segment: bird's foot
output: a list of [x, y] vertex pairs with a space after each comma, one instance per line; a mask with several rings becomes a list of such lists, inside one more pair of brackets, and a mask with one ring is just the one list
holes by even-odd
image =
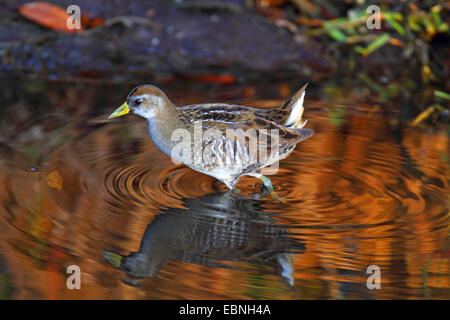
[[261, 181], [272, 197], [274, 199], [284, 203], [286, 201], [276, 193], [273, 186], [271, 181], [270, 178], [267, 177], [261, 174], [255, 174], [254, 176], [261, 180]]

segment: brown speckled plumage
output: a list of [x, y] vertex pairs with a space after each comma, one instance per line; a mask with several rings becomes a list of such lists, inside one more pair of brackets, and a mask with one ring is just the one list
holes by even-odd
[[[302, 128], [305, 123], [301, 121], [303, 110], [302, 104], [306, 85], [282, 105], [271, 109], [261, 109], [232, 104], [217, 103], [207, 104], [198, 104], [176, 107], [161, 90], [151, 85], [143, 85], [132, 90], [126, 100], [131, 112], [147, 118], [149, 126], [149, 132], [155, 144], [165, 153], [173, 156], [172, 151], [176, 144], [171, 138], [175, 129], [185, 129], [191, 136], [195, 136], [195, 127], [201, 125], [202, 132], [215, 132], [210, 135], [205, 134], [201, 141], [192, 140], [191, 149], [197, 152], [211, 151], [208, 156], [204, 156], [201, 162], [195, 163], [184, 163], [195, 170], [213, 176], [222, 181], [231, 189], [242, 175], [251, 175], [261, 177], [257, 171], [285, 157], [294, 149], [296, 144], [308, 138], [313, 134], [313, 130]], [[246, 132], [250, 133], [255, 132], [258, 139], [253, 140], [249, 137], [244, 137], [242, 141], [231, 140], [227, 133], [231, 130], [238, 133]], [[262, 157], [248, 163], [249, 153], [256, 140], [258, 150], [264, 150], [269, 157]], [[226, 154], [230, 149], [234, 151], [235, 165], [226, 165]], [[271, 153], [276, 148], [278, 152], [275, 156]], [[272, 143], [279, 139], [277, 144]]]

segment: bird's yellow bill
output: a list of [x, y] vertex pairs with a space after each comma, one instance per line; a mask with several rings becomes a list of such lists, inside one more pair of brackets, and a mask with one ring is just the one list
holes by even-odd
[[119, 117], [129, 113], [130, 110], [126, 102], [125, 102], [108, 117], [108, 119], [111, 119]]

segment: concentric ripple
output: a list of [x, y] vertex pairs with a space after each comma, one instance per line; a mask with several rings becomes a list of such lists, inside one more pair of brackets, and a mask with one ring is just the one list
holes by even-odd
[[[316, 104], [307, 109], [308, 126], [316, 132], [313, 137], [299, 144], [291, 155], [280, 162], [278, 173], [270, 177], [283, 203], [265, 193], [257, 179], [244, 177], [237, 186], [241, 193], [224, 197], [225, 185], [182, 165], [176, 165], [153, 145], [143, 122], [129, 121], [105, 125], [81, 139], [65, 143], [51, 154], [42, 170], [5, 173], [1, 203], [4, 218], [16, 239], [5, 239], [6, 263], [19, 265], [11, 251], [23, 252], [32, 262], [37, 257], [52, 269], [77, 262], [89, 277], [87, 297], [122, 298], [125, 291], [126, 297], [207, 299], [214, 298], [291, 298], [295, 289], [294, 298], [393, 298], [448, 297], [449, 284], [448, 245], [448, 136], [442, 131], [428, 131], [407, 127], [394, 128], [377, 114], [354, 110], [350, 113], [329, 111], [334, 108]], [[370, 264], [381, 267], [383, 290], [366, 290], [367, 268]], [[121, 289], [124, 274], [144, 280], [143, 288]], [[21, 272], [39, 272], [30, 261]], [[127, 284], [136, 285], [131, 279]]]

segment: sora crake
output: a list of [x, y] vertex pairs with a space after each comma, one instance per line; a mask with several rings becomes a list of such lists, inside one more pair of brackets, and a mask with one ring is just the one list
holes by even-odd
[[296, 144], [312, 136], [314, 132], [312, 129], [303, 128], [307, 121], [302, 121], [303, 107], [306, 84], [281, 106], [269, 109], [261, 109], [238, 105], [221, 103], [197, 104], [177, 107], [168, 98], [165, 93], [155, 86], [146, 84], [134, 88], [129, 94], [125, 103], [110, 115], [109, 119], [132, 113], [147, 119], [149, 133], [156, 146], [178, 163], [182, 163], [197, 171], [211, 176], [223, 182], [231, 190], [243, 175], [253, 176], [259, 178], [274, 197], [278, 198], [275, 193], [270, 179], [263, 175], [261, 171], [289, 155], [294, 149]]

